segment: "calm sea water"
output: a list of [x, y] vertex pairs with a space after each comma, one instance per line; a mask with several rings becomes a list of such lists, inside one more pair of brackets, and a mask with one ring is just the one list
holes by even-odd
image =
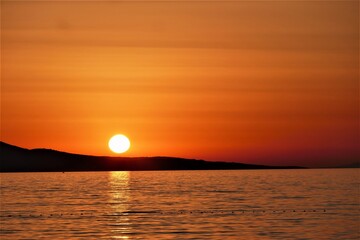
[[163, 171], [141, 172], [83, 172], [49, 173], [1, 173], [1, 198], [0, 239], [162, 239], [343, 239], [360, 239], [360, 212], [359, 208], [360, 194], [359, 169], [324, 169], [322, 170], [244, 170], [222, 171]]

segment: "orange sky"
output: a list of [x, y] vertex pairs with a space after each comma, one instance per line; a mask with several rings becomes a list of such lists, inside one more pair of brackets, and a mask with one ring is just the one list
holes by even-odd
[[42, 147], [85, 154], [112, 155], [107, 146], [108, 138], [117, 133], [127, 134], [132, 143], [131, 150], [121, 156], [146, 156], [161, 155], [252, 163], [314, 166], [337, 165], [359, 159], [359, 1], [351, 1], [127, 1], [1, 1], [1, 141], [27, 148]]

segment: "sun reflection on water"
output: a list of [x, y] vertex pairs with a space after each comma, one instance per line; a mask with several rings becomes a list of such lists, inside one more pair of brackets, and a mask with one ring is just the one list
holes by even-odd
[[110, 188], [109, 193], [109, 203], [112, 212], [110, 214], [114, 219], [111, 230], [112, 234], [112, 238], [117, 239], [127, 239], [130, 237], [126, 235], [132, 232], [131, 225], [127, 213], [129, 210], [130, 197], [129, 190], [129, 183], [130, 173], [123, 171], [121, 172], [110, 172], [109, 177]]

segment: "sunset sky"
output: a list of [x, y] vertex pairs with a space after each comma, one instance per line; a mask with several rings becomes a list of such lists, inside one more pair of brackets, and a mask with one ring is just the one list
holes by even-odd
[[122, 1], [15, 1], [2, 0], [1, 5], [1, 140], [25, 148], [49, 148], [76, 153], [115, 156], [106, 145], [110, 137], [118, 133], [127, 134], [132, 144], [129, 151], [119, 156], [172, 156], [213, 160], [278, 165], [325, 166], [345, 164], [360, 158], [359, 121], [359, 1]]

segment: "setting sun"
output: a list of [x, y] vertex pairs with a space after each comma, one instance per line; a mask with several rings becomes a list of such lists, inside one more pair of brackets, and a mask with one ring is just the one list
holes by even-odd
[[108, 145], [111, 151], [112, 151], [115, 153], [123, 153], [127, 151], [130, 147], [130, 141], [125, 135], [119, 134], [114, 136], [113, 136], [109, 141]]

